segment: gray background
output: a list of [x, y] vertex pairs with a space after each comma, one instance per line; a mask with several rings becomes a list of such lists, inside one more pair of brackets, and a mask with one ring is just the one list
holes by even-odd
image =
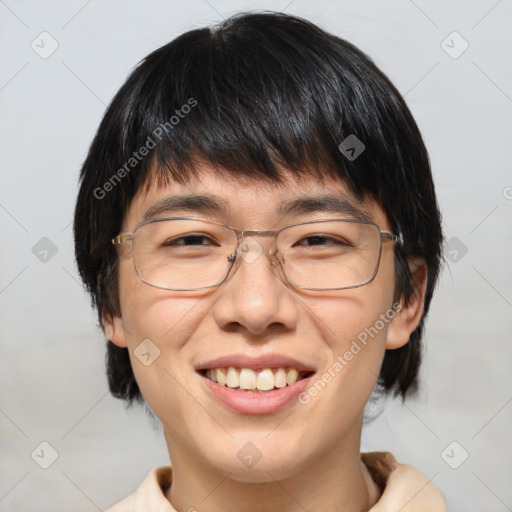
[[[109, 396], [104, 371], [104, 343], [87, 297], [78, 280], [74, 262], [71, 225], [79, 169], [106, 106], [138, 60], [186, 30], [218, 21], [237, 10], [272, 9], [300, 15], [351, 41], [369, 54], [403, 93], [424, 135], [431, 157], [448, 244], [447, 262], [428, 322], [421, 395], [403, 405], [390, 399], [384, 412], [364, 430], [363, 449], [391, 450], [399, 459], [417, 466], [445, 493], [451, 511], [512, 511], [512, 379], [511, 375], [512, 279], [512, 196], [511, 145], [512, 82], [511, 49], [512, 4], [511, 0], [451, 1], [258, 1], [190, 0], [186, 2], [158, 1], [26, 1], [0, 0], [0, 222], [2, 238], [0, 256], [1, 373], [0, 402], [0, 511], [103, 510], [132, 491], [152, 467], [169, 462], [161, 431], [153, 429], [143, 409], [125, 410], [122, 403]], [[53, 44], [59, 44], [55, 52], [48, 56]]]

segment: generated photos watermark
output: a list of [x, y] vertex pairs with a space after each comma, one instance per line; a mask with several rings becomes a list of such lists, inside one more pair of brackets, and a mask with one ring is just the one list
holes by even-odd
[[372, 326], [366, 328], [358, 334], [357, 339], [352, 341], [350, 348], [345, 351], [342, 355], [338, 355], [333, 364], [304, 391], [298, 395], [298, 400], [301, 404], [306, 405], [324, 389], [327, 385], [330, 382], [357, 356], [368, 343], [372, 339], [388, 324], [393, 320], [397, 313], [401, 311], [403, 307], [401, 303], [396, 302], [385, 313], [381, 313], [378, 320], [376, 320]]
[[175, 114], [166, 122], [158, 125], [147, 138], [145, 142], [138, 150], [133, 152], [131, 157], [100, 187], [95, 188], [93, 192], [94, 197], [99, 200], [103, 199], [144, 159], [157, 144], [156, 140], [161, 141], [165, 133], [169, 133], [186, 115], [190, 113], [193, 108], [198, 104], [197, 100], [192, 97], [188, 99], [186, 104], [175, 110]]

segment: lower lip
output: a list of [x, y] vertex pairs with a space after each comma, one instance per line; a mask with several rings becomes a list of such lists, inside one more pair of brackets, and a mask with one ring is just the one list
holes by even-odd
[[291, 386], [287, 385], [272, 391], [264, 392], [238, 391], [229, 387], [220, 385], [201, 375], [202, 379], [207, 387], [214, 395], [218, 399], [224, 404], [235, 411], [246, 414], [270, 414], [284, 407], [291, 402], [298, 400], [298, 396], [309, 384], [311, 379], [314, 374], [311, 375], [298, 381]]

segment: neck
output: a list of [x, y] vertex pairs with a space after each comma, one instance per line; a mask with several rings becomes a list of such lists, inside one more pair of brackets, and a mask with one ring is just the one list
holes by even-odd
[[329, 449], [304, 463], [301, 467], [288, 464], [285, 476], [276, 478], [271, 469], [264, 473], [268, 476], [255, 483], [236, 480], [230, 477], [230, 472], [224, 472], [196, 457], [173, 439], [170, 433], [165, 430], [165, 435], [173, 468], [173, 480], [166, 496], [177, 511], [197, 511], [222, 512], [229, 509], [241, 512], [292, 512], [340, 510], [347, 512], [365, 512], [378, 500], [378, 489], [360, 459], [359, 449], [360, 429], [352, 435], [346, 436], [335, 449]]

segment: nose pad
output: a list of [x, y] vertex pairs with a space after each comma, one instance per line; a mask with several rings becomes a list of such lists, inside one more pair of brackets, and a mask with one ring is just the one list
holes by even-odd
[[275, 261], [277, 260], [277, 249], [274, 247], [268, 251], [269, 255], [272, 256], [271, 261], [271, 265], [275, 265], [274, 266], [279, 262]]
[[269, 254], [272, 258], [271, 259], [271, 265], [275, 266], [276, 267], [281, 267], [284, 262], [284, 261], [281, 255], [278, 251], [276, 247], [273, 248], [269, 250]]

